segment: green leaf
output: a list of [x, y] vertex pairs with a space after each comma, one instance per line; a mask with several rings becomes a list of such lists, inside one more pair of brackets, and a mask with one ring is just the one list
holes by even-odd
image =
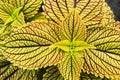
[[96, 48], [92, 45], [85, 43], [87, 42], [81, 41], [75, 41], [71, 42], [67, 40], [62, 40], [64, 41], [61, 41], [50, 46], [50, 48], [56, 48], [56, 47], [66, 52], [74, 51], [75, 52], [80, 51], [86, 49], [90, 49], [91, 48], [95, 49]]
[[87, 43], [90, 44], [94, 45], [97, 48], [95, 49], [91, 49], [84, 51], [86, 52], [85, 55], [85, 63], [84, 67], [85, 71], [87, 71], [89, 73], [95, 74], [97, 76], [111, 78], [117, 80], [119, 80], [120, 70], [120, 32], [118, 30], [111, 28], [105, 27], [107, 28], [103, 27], [100, 27], [96, 28], [92, 28], [88, 30], [89, 32], [89, 34], [86, 40]]
[[49, 46], [55, 43], [60, 41], [61, 40], [58, 34], [58, 31], [60, 31], [59, 26], [51, 22], [35, 22], [31, 23], [22, 28], [15, 32], [7, 39], [5, 41], [3, 50], [4, 54], [5, 57], [17, 66], [29, 69], [35, 69], [52, 65], [57, 64], [64, 56], [64, 55], [63, 51], [57, 48], [49, 49]]
[[27, 17], [27, 19], [32, 17], [36, 14], [37, 14], [38, 11], [41, 5], [42, 1], [43, 0], [11, 0], [9, 1], [10, 3], [11, 4], [17, 8], [22, 7], [21, 11], [24, 13], [25, 17], [26, 19]]
[[12, 16], [13, 19], [17, 19], [19, 15], [20, 11], [22, 8], [23, 7], [18, 7], [20, 8], [17, 8], [13, 11]]
[[87, 35], [86, 36], [87, 33], [86, 28], [83, 22], [82, 23], [82, 19], [81, 21], [79, 17], [78, 11], [73, 9], [71, 13], [67, 15], [65, 19], [63, 21], [61, 25], [60, 23], [61, 29], [62, 27], [61, 34], [62, 40], [68, 40], [72, 42], [73, 41], [84, 41]]
[[104, 4], [107, 4], [103, 1], [105, 0], [43, 0], [44, 4], [44, 7], [43, 7], [46, 14], [53, 20], [58, 23], [63, 21], [63, 20], [66, 16], [66, 14], [71, 13], [71, 12], [73, 8], [79, 11], [80, 19], [84, 21], [84, 22], [87, 27], [92, 26], [94, 26], [101, 23], [101, 22], [104, 17], [103, 15], [105, 11], [108, 7], [105, 7]]
[[84, 52], [82, 51], [80, 52], [70, 52], [66, 53], [65, 57], [60, 63], [58, 66], [58, 68], [60, 72], [65, 79], [66, 80], [79, 80], [81, 70], [82, 70], [84, 62], [83, 58]]
[[60, 73], [57, 67], [53, 66], [49, 67], [51, 68], [47, 68], [46, 72], [43, 76], [43, 79], [41, 80], [64, 80], [64, 79]]

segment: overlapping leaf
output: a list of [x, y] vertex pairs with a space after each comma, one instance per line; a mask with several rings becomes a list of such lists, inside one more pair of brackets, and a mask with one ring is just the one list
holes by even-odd
[[46, 21], [50, 19], [48, 18], [47, 18], [44, 12], [40, 13], [42, 12], [38, 12], [36, 15], [28, 20], [29, 22], [34, 21]]
[[15, 64], [13, 65], [17, 65], [17, 66], [30, 69], [44, 67], [58, 63], [64, 56], [62, 51], [60, 49], [56, 48], [49, 49], [49, 47], [50, 45], [59, 41], [60, 41], [60, 38], [58, 34], [59, 28], [56, 24], [49, 22], [33, 22], [26, 26], [13, 33], [7, 40], [5, 40], [4, 46], [3, 51], [4, 49], [4, 54], [7, 58], [9, 60]]
[[15, 29], [19, 27], [24, 24], [25, 24], [24, 17], [23, 13], [22, 12], [20, 13], [21, 8], [16, 8], [12, 5], [8, 3], [6, 3], [0, 2], [1, 6], [0, 4], [0, 20], [1, 18], [4, 22], [4, 24], [1, 30], [0, 29], [0, 34], [2, 34], [6, 31], [9, 31], [9, 33], [12, 29], [14, 25], [14, 29]]
[[47, 15], [53, 20], [57, 22], [57, 23], [62, 21], [65, 17], [67, 13], [71, 13], [72, 9], [74, 8], [79, 11], [79, 13], [81, 20], [83, 20], [86, 25], [88, 26], [95, 25], [101, 23], [101, 22], [104, 17], [103, 15], [105, 11], [103, 10], [107, 10], [105, 9], [109, 7], [106, 7], [102, 4], [107, 4], [103, 1], [105, 0], [43, 0], [44, 4], [44, 10]]
[[21, 12], [17, 18], [16, 17], [16, 21], [15, 19], [12, 24], [10, 25], [12, 25], [14, 29], [16, 29], [20, 27], [25, 24], [24, 14]]
[[[43, 80], [64, 80], [64, 79], [60, 73], [57, 67], [53, 66], [52, 66], [48, 68], [47, 68], [46, 72], [43, 77]], [[106, 78], [103, 78], [97, 77], [91, 74], [86, 74], [88, 73], [81, 72], [80, 76], [81, 75], [79, 79], [80, 80], [110, 80]]]
[[0, 56], [0, 80], [37, 80], [37, 76], [35, 74], [34, 76], [34, 71], [20, 69], [20, 68], [14, 66], [8, 61], [6, 59], [1, 53]]
[[89, 30], [89, 35], [87, 39], [86, 40], [88, 43], [93, 45], [98, 49], [92, 49], [86, 50], [85, 59], [85, 65], [84, 67], [86, 71], [102, 77], [105, 76], [109, 78], [115, 79], [118, 80], [120, 79], [120, 33], [119, 31], [115, 29], [109, 28], [97, 27], [99, 28], [93, 28]]
[[42, 0], [9, 0], [9, 3], [13, 5], [17, 8], [22, 7], [21, 11], [22, 11], [27, 19], [33, 17], [38, 11], [42, 2]]
[[57, 67], [53, 66], [52, 66], [46, 70], [46, 72], [43, 77], [43, 80], [64, 80], [64, 79], [60, 73]]
[[96, 77], [96, 76], [92, 74], [88, 74], [83, 72], [81, 72], [80, 80], [110, 80], [108, 79], [104, 77], [105, 78]]
[[[66, 80], [78, 80], [80, 76], [81, 68], [82, 70], [83, 64], [84, 62], [82, 58], [84, 53], [85, 52], [78, 51], [80, 52], [75, 51], [76, 47], [79, 47], [76, 45], [80, 45], [75, 43], [78, 43], [76, 42], [77, 40], [80, 44], [80, 41], [82, 41], [86, 38], [86, 27], [85, 27], [83, 23], [82, 25], [82, 21], [80, 21], [79, 15], [76, 10], [73, 10], [70, 14], [66, 16], [65, 20], [63, 22], [62, 27], [61, 36], [63, 40], [67, 40], [57, 44], [58, 47], [64, 51], [65, 51], [65, 56], [63, 60], [62, 60], [58, 66], [60, 72]], [[63, 43], [65, 49], [63, 49], [60, 47]], [[81, 47], [83, 47], [82, 44]], [[81, 42], [83, 43], [85, 42]], [[65, 46], [66, 44], [66, 48]]]

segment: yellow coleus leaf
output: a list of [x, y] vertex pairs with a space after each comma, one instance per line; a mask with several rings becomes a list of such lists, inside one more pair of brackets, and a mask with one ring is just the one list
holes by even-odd
[[44, 4], [44, 7], [43, 8], [45, 13], [53, 20], [57, 23], [64, 21], [62, 20], [67, 16], [65, 15], [72, 12], [72, 9], [75, 9], [79, 11], [79, 15], [80, 19], [84, 21], [84, 22], [87, 27], [91, 26], [95, 26], [96, 25], [101, 24], [101, 23], [103, 20], [104, 17], [105, 19], [104, 14], [106, 14], [105, 11], [108, 7], [107, 7], [103, 4], [106, 4], [104, 0], [43, 0]]
[[65, 79], [66, 80], [79, 80], [81, 70], [82, 70], [84, 62], [82, 54], [83, 56], [84, 52], [80, 51], [82, 52], [70, 52], [66, 53], [66, 55], [64, 59], [62, 60], [58, 66], [58, 68], [60, 72]]
[[86, 26], [85, 26], [83, 21], [80, 19], [79, 14], [77, 10], [73, 9], [71, 13], [70, 14], [66, 14], [66, 16], [62, 23], [61, 25], [60, 23], [61, 29], [62, 29], [60, 33], [62, 38], [62, 40], [68, 40], [72, 42], [73, 41], [80, 41], [78, 40], [83, 41], [84, 41], [87, 35], [87, 30]]
[[3, 48], [2, 48], [4, 52], [4, 56], [13, 63], [15, 64], [13, 65], [20, 67], [30, 69], [37, 69], [43, 67], [50, 66], [56, 64], [62, 59], [63, 59], [64, 55], [63, 51], [57, 48], [49, 48], [49, 46], [55, 43], [60, 41], [62, 39], [58, 36], [59, 26], [51, 22], [33, 22], [18, 30], [12, 34], [9, 38], [4, 41]]
[[[22, 25], [25, 24], [25, 21], [24, 21], [24, 16], [22, 12], [19, 11], [21, 10], [21, 7], [17, 8], [12, 12], [12, 14], [10, 14], [10, 16], [7, 19], [4, 24], [6, 26], [6, 25], [11, 23], [12, 26], [20, 26]], [[17, 23], [15, 24], [15, 23]], [[16, 25], [16, 24], [18, 24]]]
[[114, 17], [114, 15], [112, 11], [106, 2], [105, 4], [104, 2], [103, 7], [104, 5], [103, 10], [104, 10], [103, 13], [103, 17], [101, 26], [106, 26], [114, 22], [115, 22]]
[[[21, 8], [22, 7], [15, 9], [14, 9], [12, 13], [5, 13], [8, 14], [8, 17], [7, 15], [6, 16], [4, 12], [2, 17], [1, 15], [1, 19], [6, 21], [4, 23], [4, 24], [1, 29], [0, 32], [1, 35], [6, 34], [10, 34], [10, 32], [16, 30], [16, 29], [22, 27], [20, 26], [25, 24], [25, 21], [24, 16], [22, 12], [20, 12]], [[2, 10], [5, 12], [6, 12], [5, 9]], [[2, 7], [4, 8], [5, 6], [3, 5]], [[6, 4], [7, 7], [9, 4]], [[11, 8], [13, 7], [8, 7]], [[4, 2], [4, 4], [5, 4], [5, 3]]]
[[34, 74], [33, 76], [34, 70], [24, 70], [15, 66], [11, 65], [13, 64], [8, 61], [7, 60], [1, 53], [0, 51], [0, 79], [3, 80], [20, 80], [18, 79], [23, 80], [37, 80], [37, 75], [34, 76]]
[[[61, 34], [62, 41], [54, 44], [53, 43], [52, 47], [56, 47], [64, 51], [65, 56], [62, 60], [58, 65], [59, 70], [62, 75], [65, 79], [66, 80], [78, 80], [80, 76], [81, 68], [82, 70], [84, 62], [83, 59], [84, 51], [82, 51], [83, 49], [83, 45], [87, 47], [86, 44], [88, 44], [84, 42], [84, 41], [86, 37], [86, 28], [82, 22], [79, 17], [78, 11], [74, 10], [71, 13], [66, 16], [65, 21], [64, 19], [61, 25], [62, 26], [61, 29], [60, 36]], [[79, 47], [79, 49], [76, 48]]]
[[17, 8], [22, 7], [21, 11], [24, 13], [26, 19], [28, 19], [32, 17], [36, 14], [37, 14], [42, 2], [42, 0], [9, 0], [8, 4], [9, 3], [13, 5], [13, 6]]
[[12, 5], [8, 3], [6, 3], [0, 2], [0, 19], [2, 19], [5, 23], [7, 20], [11, 15], [15, 9], [16, 8]]
[[102, 77], [106, 76], [105, 77], [113, 79], [118, 80], [120, 79], [120, 31], [117, 30], [113, 28], [107, 27], [99, 27], [95, 28], [92, 28], [88, 30], [89, 32], [89, 34], [86, 40], [87, 43], [90, 44], [94, 45], [97, 48], [95, 49], [91, 49], [85, 50], [85, 57], [84, 55], [85, 63], [84, 68], [86, 72], [96, 74], [94, 75]]

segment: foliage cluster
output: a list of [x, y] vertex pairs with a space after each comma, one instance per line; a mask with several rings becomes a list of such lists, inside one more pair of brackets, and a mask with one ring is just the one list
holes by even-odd
[[112, 13], [107, 5], [104, 0], [42, 0], [0, 0], [0, 80], [107, 80], [111, 79], [120, 80], [120, 28], [119, 30], [120, 23], [115, 21], [114, 22], [114, 17]]

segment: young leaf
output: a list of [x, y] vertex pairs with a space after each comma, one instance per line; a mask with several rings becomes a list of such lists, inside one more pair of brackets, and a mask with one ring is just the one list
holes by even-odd
[[17, 19], [19, 15], [20, 11], [22, 8], [23, 7], [18, 7], [20, 8], [16, 8], [13, 12], [11, 17], [14, 19]]
[[9, 38], [5, 40], [4, 47], [3, 46], [4, 54], [7, 58], [9, 60], [14, 63], [14, 65], [25, 68], [30, 69], [34, 69], [48, 66], [56, 64], [64, 57], [63, 52], [63, 51], [57, 48], [55, 48], [49, 49], [49, 46], [61, 40], [58, 33], [60, 27], [55, 24], [50, 22], [33, 22], [26, 26], [13, 33]]
[[105, 9], [103, 4], [105, 4], [104, 0], [43, 0], [44, 4], [44, 10], [47, 15], [53, 20], [58, 23], [61, 22], [62, 22], [62, 21], [66, 16], [67, 13], [71, 13], [72, 9], [74, 8], [79, 11], [80, 19], [84, 21], [85, 25], [88, 26], [95, 25], [101, 23], [102, 20], [104, 16], [103, 15], [104, 10], [107, 10]]
[[10, 30], [11, 32], [14, 25], [14, 29], [17, 27], [19, 27], [24, 24], [25, 24], [24, 16], [22, 12], [20, 14], [21, 7], [20, 7], [16, 9], [15, 8], [15, 7], [8, 3], [5, 3], [1, 2], [0, 5], [1, 3], [0, 8], [0, 18], [4, 21], [4, 25], [0, 31], [0, 34], [6, 33], [4, 32], [7, 31], [10, 33]]
[[95, 46], [96, 48], [97, 49], [92, 49], [86, 50], [85, 57], [84, 56], [85, 60], [85, 65], [84, 67], [85, 71], [92, 73], [98, 76], [102, 77], [106, 76], [104, 77], [111, 78], [117, 80], [119, 80], [120, 78], [119, 79], [120, 71], [120, 33], [119, 31], [112, 28], [104, 27], [97, 27], [99, 28], [95, 28], [89, 29], [89, 35], [86, 40], [86, 42]]
[[[15, 9], [12, 13], [10, 17], [9, 16], [7, 20], [6, 20], [4, 25], [6, 25], [13, 22], [19, 18], [19, 15], [21, 8], [20, 6], [19, 8]], [[22, 16], [23, 18], [24, 19], [24, 16]], [[24, 20], [22, 21], [24, 22]]]
[[19, 16], [15, 18], [17, 19], [13, 19], [15, 20], [10, 24], [13, 26], [14, 30], [18, 29], [19, 28], [24, 25], [25, 25], [25, 21], [24, 14], [22, 12], [18, 15]]
[[58, 68], [60, 72], [65, 79], [66, 80], [79, 80], [81, 70], [82, 70], [84, 62], [83, 59], [84, 52], [82, 51], [80, 52], [70, 52], [66, 53], [66, 55], [64, 59], [62, 60], [58, 66]]
[[42, 0], [11, 0], [8, 2], [11, 2], [9, 3], [13, 5], [17, 8], [22, 7], [21, 11], [24, 13], [26, 19], [27, 17], [27, 19], [33, 17], [38, 11], [42, 2]]
[[72, 51], [76, 52], [86, 49], [90, 49], [90, 48], [94, 49], [96, 48], [92, 45], [85, 43], [87, 42], [81, 41], [75, 41], [71, 42], [67, 40], [62, 40], [64, 41], [61, 41], [50, 46], [50, 48], [56, 48], [56, 47], [66, 52], [68, 52]]
[[0, 31], [0, 34], [10, 34], [12, 30], [13, 31], [14, 31], [19, 28], [23, 25], [25, 24], [24, 16], [23, 13], [21, 13], [17, 16], [19, 17], [16, 17], [16, 19], [11, 17], [10, 16], [4, 24]]
[[43, 76], [43, 79], [41, 80], [64, 80], [63, 76], [61, 75], [57, 67], [53, 66], [49, 67], [51, 68], [47, 68], [46, 72]]

